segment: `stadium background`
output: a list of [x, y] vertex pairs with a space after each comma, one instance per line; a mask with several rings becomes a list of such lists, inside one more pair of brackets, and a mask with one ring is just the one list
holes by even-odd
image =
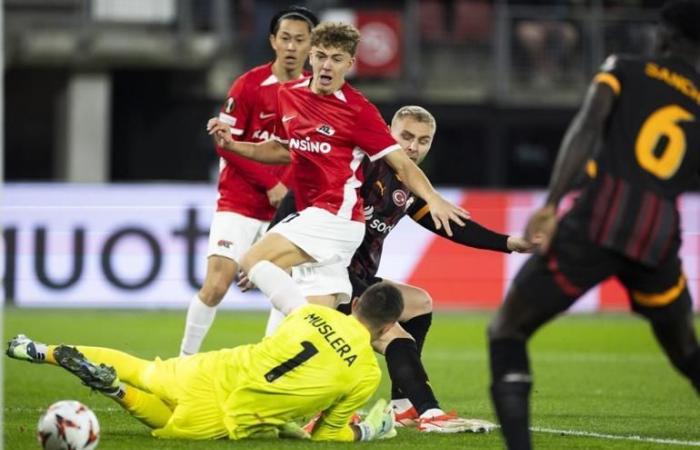
[[[269, 15], [287, 2], [256, 0], [3, 0], [0, 38], [4, 39], [0, 113], [4, 115], [0, 225], [3, 229], [0, 253], [4, 306], [1, 323], [4, 340], [20, 332], [48, 342], [86, 343], [123, 349], [146, 359], [177, 355], [187, 303], [203, 274], [205, 241], [215, 197], [216, 156], [203, 130], [205, 120], [217, 111], [232, 78], [271, 57], [266, 38]], [[562, 135], [593, 72], [608, 52], [650, 50], [655, 1], [639, 0], [425, 0], [365, 1], [317, 0], [298, 3], [361, 25], [370, 57], [351, 81], [377, 103], [387, 120], [399, 104], [414, 103], [428, 107], [438, 118], [438, 135], [423, 168], [448, 197], [465, 205], [480, 223], [516, 234], [544, 188]], [[529, 345], [536, 382], [532, 397], [535, 448], [661, 449], [700, 446], [700, 412], [694, 390], [668, 364], [644, 321], [606, 310], [627, 308], [615, 284], [608, 284], [580, 301], [576, 308], [607, 313], [569, 315], [540, 330]], [[392, 233], [380, 273], [427, 287], [444, 313], [437, 313], [422, 356], [442, 405], [464, 416], [495, 420], [487, 393], [489, 382], [485, 329], [508, 281], [524, 257], [469, 250], [433, 237], [406, 219]], [[160, 441], [108, 399], [93, 394], [64, 371], [1, 358], [3, 388], [0, 392], [0, 449], [36, 449], [35, 425], [39, 416], [51, 402], [68, 398], [80, 400], [96, 412], [102, 428], [101, 449], [194, 449], [230, 448], [231, 442]], [[202, 349], [210, 350], [258, 341], [264, 328], [265, 312], [221, 311]], [[372, 444], [386, 449], [503, 449], [500, 434], [435, 436], [403, 429], [394, 440]], [[700, 192], [681, 198], [684, 267], [698, 308], [700, 293]], [[241, 296], [233, 289], [223, 308], [261, 308], [267, 303], [257, 295]], [[306, 442], [235, 442], [238, 449], [310, 448]], [[386, 369], [377, 397], [390, 393]], [[154, 309], [91, 309], [111, 306]], [[59, 305], [85, 308], [58, 310]]]
[[[356, 72], [350, 81], [378, 105], [387, 121], [400, 104], [421, 104], [436, 115], [439, 131], [423, 170], [449, 197], [465, 206], [479, 223], [510, 233], [519, 233], [528, 213], [541, 197], [563, 133], [597, 65], [611, 52], [648, 52], [653, 45], [653, 10], [660, 2], [638, 0], [520, 1], [455, 0], [361, 1], [321, 0], [298, 2], [254, 0], [4, 0], [5, 71], [4, 76], [5, 140], [2, 228], [4, 248], [1, 264], [5, 304], [36, 307], [59, 306], [185, 308], [204, 273], [207, 232], [216, 193], [217, 159], [203, 125], [217, 111], [231, 80], [249, 68], [272, 58], [267, 39], [269, 17], [280, 7], [294, 3], [305, 4], [326, 18], [352, 21], [363, 33]], [[406, 219], [391, 234], [379, 274], [427, 288], [439, 308], [494, 308], [524, 257], [465, 249], [434, 237]], [[696, 306], [700, 295], [700, 197], [696, 192], [682, 198], [684, 264]], [[626, 308], [623, 293], [613, 281], [590, 293], [574, 309], [587, 310]], [[264, 308], [267, 302], [256, 294], [243, 295], [232, 289], [222, 306], [230, 308]]]

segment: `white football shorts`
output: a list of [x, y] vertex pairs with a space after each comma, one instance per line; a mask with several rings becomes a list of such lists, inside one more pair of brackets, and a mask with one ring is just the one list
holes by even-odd
[[273, 227], [269, 232], [280, 234], [314, 258], [316, 262], [299, 265], [292, 269], [292, 278], [299, 285], [304, 296], [337, 295], [337, 303], [346, 303], [351, 300], [352, 288], [348, 275], [347, 268], [356, 250], [364, 238], [365, 228], [364, 223], [341, 218], [321, 208], [309, 207], [297, 214], [292, 214]]
[[244, 216], [235, 212], [223, 211], [214, 212], [209, 235], [209, 245], [207, 257], [214, 255], [221, 256], [231, 259], [238, 263], [243, 254], [256, 242], [265, 234], [270, 222]]
[[315, 207], [309, 207], [296, 214], [291, 214], [273, 227], [269, 232], [281, 235], [311, 256], [319, 266], [324, 266], [339, 263], [344, 267], [348, 266], [356, 250], [362, 242], [365, 232], [365, 223], [341, 218], [323, 209]]
[[292, 278], [299, 286], [305, 297], [312, 296], [336, 295], [336, 307], [340, 304], [349, 303], [352, 295], [352, 286], [349, 279], [347, 267], [341, 263], [337, 263], [328, 265], [321, 265], [314, 263], [308, 263], [293, 267], [292, 272]]

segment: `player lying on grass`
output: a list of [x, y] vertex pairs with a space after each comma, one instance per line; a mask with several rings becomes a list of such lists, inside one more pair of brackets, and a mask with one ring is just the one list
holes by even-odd
[[[340, 306], [341, 310], [348, 312], [346, 301], [362, 294], [368, 287], [382, 281], [377, 275], [385, 238], [404, 216], [408, 216], [426, 229], [462, 245], [504, 252], [514, 251], [519, 252], [532, 250], [533, 245], [522, 238], [493, 232], [470, 220], [465, 220], [465, 227], [454, 227], [452, 236], [448, 236], [443, 229], [436, 229], [425, 201], [412, 195], [406, 186], [386, 162], [380, 160], [373, 162], [365, 160], [361, 167], [365, 180], [360, 192], [364, 203], [365, 235], [348, 268], [337, 268], [346, 274], [344, 283], [334, 282], [331, 278], [336, 270], [310, 264], [293, 269], [293, 277], [311, 302]], [[385, 355], [392, 384], [392, 401], [398, 424], [405, 426], [417, 426], [420, 431], [439, 432], [480, 431], [493, 427], [489, 422], [465, 419], [443, 412], [431, 387], [420, 357], [424, 342], [432, 321], [432, 299], [426, 291], [417, 287], [396, 282], [392, 282], [402, 293], [406, 306], [398, 324], [373, 344], [376, 351]], [[436, 130], [436, 121], [430, 112], [419, 106], [403, 106], [397, 110], [391, 122], [390, 132], [406, 155], [417, 165], [423, 161], [430, 150]], [[296, 211], [291, 190], [281, 204], [272, 222], [273, 225]], [[268, 333], [272, 332], [285, 316], [272, 308], [268, 325]]]
[[[395, 324], [403, 309], [403, 302], [400, 291], [386, 282], [374, 286], [352, 303], [352, 314], [348, 316], [324, 306], [309, 304], [302, 298], [277, 305], [287, 316], [275, 334], [258, 343], [188, 356], [148, 361], [108, 348], [41, 344], [19, 334], [8, 343], [7, 354], [11, 358], [35, 362], [45, 362], [63, 367], [78, 377], [87, 385], [114, 399], [132, 415], [151, 428], [154, 436], [159, 438], [202, 439], [265, 437], [294, 437], [333, 441], [373, 440], [395, 436], [393, 413], [385, 400], [378, 401], [364, 420], [356, 425], [349, 423], [353, 414], [367, 402], [377, 389], [381, 374], [371, 343]], [[310, 417], [320, 411], [322, 415], [310, 435], [296, 425], [297, 421]]]

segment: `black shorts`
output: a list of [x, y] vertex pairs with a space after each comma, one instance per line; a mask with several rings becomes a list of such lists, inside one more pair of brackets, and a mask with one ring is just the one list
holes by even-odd
[[566, 228], [558, 231], [554, 238], [549, 252], [544, 255], [537, 254], [530, 257], [517, 274], [513, 282], [519, 296], [526, 298], [532, 304], [537, 304], [538, 299], [546, 298], [555, 300], [566, 309], [588, 290], [611, 276], [616, 277], [625, 288], [633, 310], [650, 318], [666, 315], [676, 309], [687, 310], [687, 302], [675, 302], [687, 290], [686, 279], [683, 273], [680, 259], [676, 253], [670, 255], [656, 267], [645, 266], [611, 250], [595, 245], [574, 231]]
[[[353, 299], [362, 295], [369, 287], [384, 280], [379, 277], [374, 276], [368, 279], [364, 279], [349, 271], [349, 277], [352, 287], [352, 297]], [[337, 309], [342, 312], [346, 314], [350, 314], [351, 308], [351, 303], [347, 303], [339, 305]]]

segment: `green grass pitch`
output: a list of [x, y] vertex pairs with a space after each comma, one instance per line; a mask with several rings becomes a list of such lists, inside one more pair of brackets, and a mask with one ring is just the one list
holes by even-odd
[[[542, 329], [529, 345], [534, 373], [533, 414], [535, 448], [568, 449], [680, 448], [700, 445], [700, 400], [689, 384], [671, 368], [658, 348], [645, 322], [628, 315], [582, 315], [563, 318]], [[232, 442], [222, 441], [160, 441], [150, 437], [148, 430], [108, 399], [92, 393], [69, 374], [58, 368], [11, 360], [4, 357], [4, 376], [3, 435], [6, 449], [36, 449], [35, 426], [41, 411], [52, 402], [63, 399], [78, 399], [95, 410], [102, 428], [100, 449], [139, 449], [292, 448], [348, 448], [352, 445], [266, 440]], [[43, 342], [110, 346], [146, 358], [176, 355], [184, 323], [184, 311], [145, 311], [23, 310], [9, 308], [4, 313], [4, 336], [6, 340], [21, 331]], [[435, 390], [445, 409], [454, 409], [463, 416], [495, 420], [487, 394], [488, 380], [485, 329], [490, 315], [482, 313], [437, 313], [424, 352], [424, 360]], [[394, 440], [354, 445], [385, 449], [425, 449], [502, 448], [499, 432], [490, 434], [428, 435], [401, 429]], [[257, 341], [264, 328], [265, 314], [220, 311], [204, 349], [214, 349]], [[378, 395], [389, 396], [386, 371]], [[580, 432], [585, 436], [563, 434], [567, 431]]]

